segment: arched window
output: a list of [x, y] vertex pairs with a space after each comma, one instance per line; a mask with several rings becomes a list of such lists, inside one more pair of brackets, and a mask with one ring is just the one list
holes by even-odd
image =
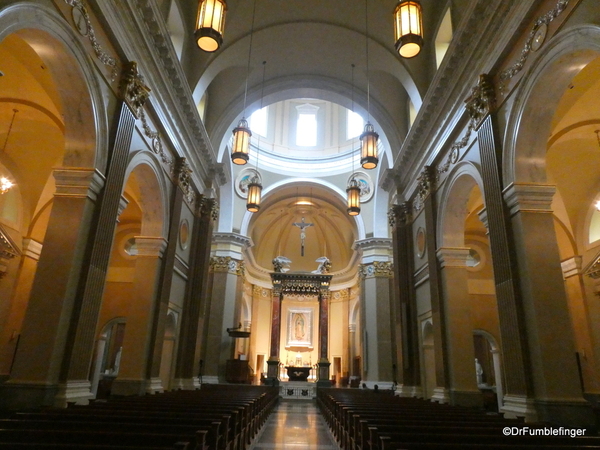
[[253, 134], [257, 134], [265, 138], [267, 135], [268, 106], [266, 106], [261, 109], [254, 111], [251, 115], [249, 119], [249, 125], [251, 130]]
[[347, 139], [349, 140], [358, 137], [363, 132], [364, 124], [364, 120], [361, 115], [351, 110], [347, 110]]

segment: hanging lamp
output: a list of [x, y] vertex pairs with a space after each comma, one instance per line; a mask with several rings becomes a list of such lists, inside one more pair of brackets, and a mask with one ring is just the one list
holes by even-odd
[[225, 17], [227, 6], [224, 0], [199, 0], [196, 29], [194, 34], [198, 47], [204, 51], [209, 52], [213, 52], [219, 49], [223, 41], [223, 37]]
[[247, 100], [248, 80], [250, 71], [250, 67], [252, 48], [253, 32], [256, 7], [256, 0], [255, 0], [253, 6], [252, 21], [251, 25], [247, 70], [244, 95], [244, 104], [243, 115], [236, 128], [233, 129], [233, 138], [234, 136], [231, 155], [232, 162], [237, 165], [244, 165], [248, 162], [249, 154], [250, 141], [252, 134], [247, 120], [246, 119], [246, 106]]
[[379, 136], [374, 130], [373, 126], [370, 122], [370, 91], [369, 68], [369, 49], [368, 26], [368, 5], [367, 0], [365, 0], [365, 19], [366, 25], [365, 29], [366, 45], [366, 58], [367, 80], [367, 121], [364, 128], [364, 132], [360, 135], [361, 145], [361, 164], [364, 169], [372, 169], [377, 167], [378, 163], [377, 148], [377, 144]]
[[[352, 174], [350, 179], [346, 190], [347, 194], [347, 213], [351, 216], [355, 216], [360, 214], [360, 189], [359, 184], [356, 179], [354, 169], [354, 138], [352, 138], [352, 151], [351, 155], [352, 163]], [[355, 66], [353, 63], [352, 66], [352, 113], [354, 113], [354, 70]]]
[[[252, 176], [248, 185], [248, 194], [246, 206], [248, 211], [254, 213], [259, 211], [260, 207], [262, 191], [262, 186], [260, 174], [258, 170], [258, 166], [260, 150], [260, 133], [259, 135], [257, 149], [257, 153], [255, 174]], [[265, 74], [266, 68], [266, 61], [263, 61], [263, 70], [261, 94], [261, 98], [260, 109], [264, 108], [263, 107]]]
[[423, 37], [422, 14], [422, 8], [419, 0], [415, 0], [403, 1], [399, 1], [394, 11], [395, 47], [399, 54], [404, 58], [408, 59], [414, 57], [419, 54], [424, 42]]

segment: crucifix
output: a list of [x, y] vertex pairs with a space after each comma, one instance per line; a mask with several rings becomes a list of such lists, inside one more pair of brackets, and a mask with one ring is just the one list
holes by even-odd
[[297, 222], [293, 223], [293, 226], [300, 228], [301, 250], [301, 256], [304, 256], [304, 246], [306, 234], [305, 233], [305, 229], [309, 227], [315, 225], [312, 223], [306, 223], [304, 217], [302, 217], [301, 222]]

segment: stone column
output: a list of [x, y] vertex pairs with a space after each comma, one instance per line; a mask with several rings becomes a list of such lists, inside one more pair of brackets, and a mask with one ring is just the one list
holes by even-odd
[[330, 363], [328, 359], [329, 326], [329, 306], [330, 296], [329, 285], [321, 287], [319, 294], [319, 350], [318, 373], [318, 378], [317, 385], [324, 387], [331, 387], [330, 376]]
[[397, 304], [395, 322], [397, 337], [399, 341], [398, 358], [400, 372], [399, 374], [397, 395], [404, 396], [422, 396], [420, 372], [417, 311], [416, 306], [416, 299], [414, 291], [414, 263], [412, 227], [412, 203], [408, 202], [399, 205], [394, 205], [389, 212], [389, 220], [392, 231], [392, 236], [394, 260], [394, 294]]
[[200, 350], [203, 345], [200, 326], [204, 319], [204, 311], [209, 293], [208, 285], [209, 278], [210, 256], [214, 224], [218, 217], [218, 207], [215, 200], [201, 196], [197, 201], [197, 206], [193, 229], [192, 228], [191, 260], [181, 320], [174, 385], [176, 389], [194, 389], [199, 387], [199, 374], [201, 369], [200, 364]]
[[279, 379], [279, 369], [280, 357], [279, 353], [280, 349], [281, 317], [282, 287], [280, 283], [274, 280], [272, 292], [272, 310], [271, 315], [272, 319], [271, 328], [270, 356], [267, 362], [268, 367], [267, 376], [267, 384], [275, 386], [278, 385]]
[[[73, 168], [55, 168], [56, 190], [44, 242], [23, 323], [19, 347], [15, 356], [11, 379], [0, 388], [0, 406], [11, 408], [29, 408], [52, 404], [59, 389], [61, 371], [70, 360], [69, 355], [73, 344], [71, 332], [78, 317], [78, 290], [83, 273], [84, 260], [92, 226], [97, 198], [104, 181], [101, 175], [93, 169]], [[86, 379], [73, 388], [89, 395], [90, 382]]]
[[154, 318], [150, 336], [152, 351], [147, 367], [146, 379], [150, 381], [147, 392], [151, 394], [155, 392], [155, 388], [161, 385], [164, 380], [160, 380], [160, 372], [164, 341], [164, 335], [172, 284], [181, 216], [184, 200], [189, 204], [193, 204], [196, 197], [191, 185], [190, 169], [185, 158], [178, 158], [175, 169], [176, 185], [173, 190], [169, 210], [171, 214], [170, 219], [167, 246], [164, 256], [161, 271], [157, 300], [154, 310]]
[[435, 187], [435, 174], [432, 167], [426, 166], [419, 178], [418, 194], [414, 204], [417, 209], [422, 208], [425, 216], [426, 228], [426, 244], [427, 262], [429, 277], [429, 291], [431, 305], [435, 363], [436, 387], [430, 400], [445, 403], [450, 402], [449, 389], [448, 366], [445, 324], [445, 313], [441, 290], [441, 276], [436, 251], [437, 247], [436, 230], [437, 214], [435, 200], [432, 194]]
[[483, 398], [477, 386], [474, 365], [473, 336], [472, 332], [473, 328], [470, 311], [470, 303], [468, 297], [468, 275], [466, 269], [466, 264], [469, 253], [469, 248], [440, 248], [437, 252], [441, 270], [441, 276], [445, 316], [446, 346], [448, 353], [448, 376], [450, 384], [450, 399], [452, 404], [479, 407], [483, 407]]
[[348, 339], [349, 371], [349, 376], [360, 376], [360, 374], [354, 373], [354, 360], [357, 355], [355, 343], [356, 341], [356, 324], [349, 324], [348, 329]]
[[226, 361], [233, 357], [235, 341], [227, 332], [227, 328], [237, 328], [239, 324], [240, 311], [243, 292], [243, 286], [244, 264], [242, 258], [242, 250], [250, 244], [249, 238], [235, 233], [219, 233], [214, 235], [213, 242], [214, 255], [211, 259], [210, 266], [212, 274], [212, 290], [210, 297], [209, 313], [206, 319], [207, 321], [203, 360], [204, 364], [205, 381], [212, 383], [225, 381]]
[[555, 186], [527, 184], [512, 184], [504, 190], [505, 201], [510, 210], [522, 297], [524, 319], [527, 332], [527, 342], [530, 358], [530, 367], [535, 395], [535, 406], [540, 420], [574, 426], [591, 427], [595, 424], [590, 405], [583, 399], [576, 359], [573, 333], [562, 274], [551, 206]]
[[467, 101], [467, 109], [470, 115], [470, 128], [476, 129], [481, 157], [481, 174], [483, 182], [483, 193], [486, 209], [479, 217], [487, 226], [491, 252], [504, 361], [505, 385], [503, 412], [510, 417], [521, 416], [534, 420], [536, 416], [532, 401], [533, 389], [528, 367], [530, 363], [526, 341], [526, 331], [516, 268], [517, 264], [510, 220], [502, 194], [501, 156], [502, 152], [495, 114], [495, 94], [491, 79], [486, 75], [481, 75], [478, 85], [473, 88], [471, 97]]
[[113, 383], [111, 392], [115, 395], [142, 395], [147, 392], [162, 392], [163, 389], [159, 379], [148, 379], [147, 374], [148, 361], [152, 358], [153, 344], [151, 337], [156, 318], [156, 305], [159, 301], [158, 296], [160, 285], [162, 268], [165, 252], [167, 248], [167, 242], [163, 237], [141, 236], [135, 236], [135, 243], [137, 252], [134, 277], [133, 298], [127, 312], [127, 331], [123, 346], [121, 363], [118, 376]]
[[390, 259], [391, 239], [381, 238], [371, 238], [356, 242], [355, 246], [362, 251], [361, 280], [361, 312], [363, 327], [363, 370], [365, 383], [372, 389], [376, 383], [380, 389], [390, 389], [393, 384], [393, 366], [397, 363], [394, 348], [394, 330], [395, 322], [392, 312], [392, 289], [393, 265]]
[[131, 62], [124, 70], [120, 93], [121, 103], [116, 114], [110, 142], [111, 150], [106, 175], [106, 183], [100, 199], [100, 204], [93, 221], [92, 245], [89, 251], [89, 262], [82, 276], [83, 290], [75, 307], [75, 318], [77, 325], [71, 338], [73, 343], [72, 347], [67, 349], [64, 371], [61, 375], [61, 385], [56, 404], [66, 406], [67, 402], [87, 403], [87, 399], [93, 397], [89, 380], [89, 372], [93, 353], [96, 330], [105, 284], [118, 213], [120, 209], [129, 153], [136, 119], [148, 96], [149, 90], [142, 81], [135, 62]]

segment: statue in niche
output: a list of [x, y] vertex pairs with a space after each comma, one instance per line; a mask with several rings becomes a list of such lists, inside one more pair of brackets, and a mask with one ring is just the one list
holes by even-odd
[[483, 369], [477, 358], [475, 358], [475, 368], [476, 372], [477, 384], [479, 385], [483, 384]]
[[327, 274], [330, 272], [331, 268], [331, 263], [329, 259], [325, 256], [321, 257], [316, 260], [319, 264], [318, 268], [314, 271], [311, 273], [320, 274]]
[[272, 261], [272, 263], [274, 267], [274, 272], [281, 273], [283, 273], [289, 271], [289, 266], [292, 261], [289, 259], [283, 256], [276, 256]]

